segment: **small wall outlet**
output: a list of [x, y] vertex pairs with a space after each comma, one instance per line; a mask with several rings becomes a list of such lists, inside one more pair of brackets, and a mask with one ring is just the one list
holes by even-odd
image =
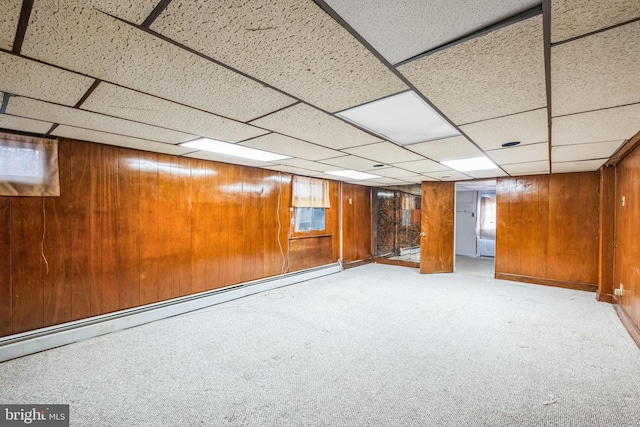
[[618, 288], [614, 290], [614, 294], [617, 296], [623, 296], [624, 291], [623, 284], [620, 284]]
[[624, 208], [625, 204], [625, 196], [622, 196], [622, 205]]

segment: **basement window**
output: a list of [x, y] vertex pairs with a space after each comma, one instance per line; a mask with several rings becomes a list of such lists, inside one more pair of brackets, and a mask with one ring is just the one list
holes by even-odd
[[19, 135], [0, 133], [0, 196], [60, 196], [58, 165], [58, 148], [57, 141], [48, 139]]
[[326, 227], [326, 209], [330, 207], [329, 196], [329, 182], [321, 179], [307, 177], [293, 176], [292, 204], [294, 208], [294, 219], [293, 223], [295, 232], [300, 232], [304, 233], [325, 231]]
[[316, 231], [323, 231], [326, 227], [326, 208], [321, 208], [297, 207], [295, 210], [295, 232]]

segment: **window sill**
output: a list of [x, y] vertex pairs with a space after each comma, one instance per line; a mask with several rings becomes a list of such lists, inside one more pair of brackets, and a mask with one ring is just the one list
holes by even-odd
[[331, 237], [332, 237], [332, 234], [309, 234], [311, 235], [299, 236], [293, 236], [289, 237], [289, 240], [297, 240], [314, 238]]

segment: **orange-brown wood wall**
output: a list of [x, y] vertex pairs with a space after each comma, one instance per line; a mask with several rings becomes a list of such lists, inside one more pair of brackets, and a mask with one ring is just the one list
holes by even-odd
[[[635, 326], [637, 332], [640, 328], [640, 234], [638, 230], [640, 222], [640, 148], [636, 148], [616, 166], [616, 201], [615, 252], [614, 285], [616, 289], [621, 283], [624, 290], [623, 295], [617, 297], [618, 303]], [[622, 206], [622, 196], [625, 200]]]
[[[0, 336], [8, 335], [173, 298], [337, 261], [339, 254], [339, 182], [330, 182], [332, 208], [327, 211], [327, 230], [324, 237], [308, 239], [294, 255], [305, 262], [287, 264], [291, 195], [291, 175], [259, 169], [146, 152], [73, 140], [62, 139], [59, 144], [60, 197], [0, 197]], [[349, 223], [348, 246], [370, 246], [370, 209], [369, 224]], [[348, 187], [355, 192], [368, 192], [369, 188]], [[322, 248], [324, 257], [317, 257], [317, 248]]]
[[599, 172], [586, 172], [581, 173], [542, 175], [497, 179], [497, 229], [495, 267], [497, 278], [515, 280], [595, 291], [598, 283], [599, 217]]
[[341, 202], [342, 216], [342, 237], [343, 241], [342, 256], [343, 261], [350, 262], [372, 259], [372, 211], [371, 188], [346, 183], [342, 185], [342, 198]]

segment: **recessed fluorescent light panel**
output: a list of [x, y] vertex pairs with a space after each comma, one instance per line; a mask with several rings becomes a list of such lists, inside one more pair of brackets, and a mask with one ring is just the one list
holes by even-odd
[[281, 160], [291, 158], [291, 157], [242, 146], [206, 138], [201, 138], [196, 140], [179, 144], [180, 145], [186, 147], [204, 151], [208, 151], [229, 156], [267, 162]]
[[484, 156], [479, 157], [463, 159], [446, 161], [439, 162], [442, 164], [450, 168], [461, 172], [476, 171], [480, 170], [497, 169], [498, 167], [488, 158]]
[[340, 117], [387, 139], [402, 145], [407, 145], [460, 135], [459, 132], [437, 113], [413, 91], [409, 91], [388, 97], [336, 113]]
[[362, 172], [351, 170], [346, 170], [342, 171], [330, 171], [325, 173], [329, 174], [348, 178], [356, 180], [362, 180], [374, 178], [379, 178], [379, 176]]

